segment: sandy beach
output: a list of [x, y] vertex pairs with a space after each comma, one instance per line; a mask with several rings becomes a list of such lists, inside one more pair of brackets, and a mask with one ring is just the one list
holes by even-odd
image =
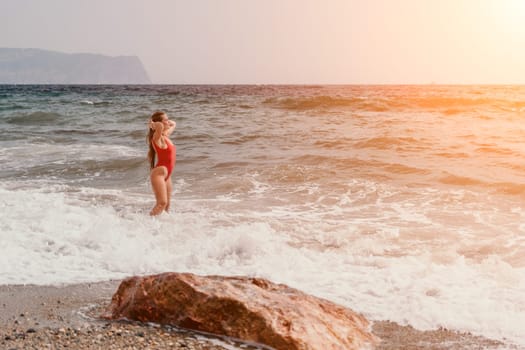
[[0, 314], [0, 349], [61, 349], [65, 348], [84, 349], [206, 349], [212, 350], [239, 348], [233, 340], [222, 340], [218, 338], [208, 338], [201, 334], [174, 328], [123, 322], [108, 322], [98, 317], [109, 302], [120, 281], [110, 281], [99, 283], [91, 283], [62, 286], [9, 285], [0, 287], [0, 296], [2, 312]]
[[[262, 349], [254, 344], [244, 344], [231, 339], [215, 337], [172, 327], [166, 327], [157, 325], [125, 322], [108, 322], [98, 317], [109, 302], [120, 281], [112, 281], [58, 286], [10, 285], [0, 286], [1, 311], [0, 316], [0, 347], [6, 349], [62, 349], [66, 348], [85, 349], [186, 349], [210, 350], [227, 349]], [[376, 349], [489, 349], [514, 348], [501, 342], [443, 329], [431, 331], [420, 331], [388, 321], [382, 321], [373, 323], [373, 333], [383, 340]]]

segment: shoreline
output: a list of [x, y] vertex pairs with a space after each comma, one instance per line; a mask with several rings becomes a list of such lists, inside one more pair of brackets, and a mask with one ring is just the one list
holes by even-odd
[[[239, 349], [264, 349], [264, 347], [239, 342], [233, 339], [208, 335], [179, 328], [134, 322], [117, 322], [100, 319], [99, 316], [108, 304], [121, 281], [117, 279], [103, 282], [86, 283], [56, 286], [22, 285], [0, 285], [0, 347], [10, 349], [33, 348], [51, 349], [69, 347], [80, 349], [111, 349], [115, 348], [138, 349], [142, 348], [159, 349], [230, 350]], [[409, 349], [522, 349], [514, 345], [469, 334], [445, 329], [426, 331], [417, 330], [410, 326], [402, 326], [392, 321], [371, 321], [373, 333], [383, 340], [375, 347], [380, 350]]]

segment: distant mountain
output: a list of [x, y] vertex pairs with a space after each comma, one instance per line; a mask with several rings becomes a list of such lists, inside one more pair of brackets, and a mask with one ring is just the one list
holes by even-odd
[[83, 53], [70, 54], [53, 51], [34, 49], [0, 48], [0, 84], [149, 84], [150, 80], [139, 58], [135, 56], [123, 56], [113, 57], [95, 54]]

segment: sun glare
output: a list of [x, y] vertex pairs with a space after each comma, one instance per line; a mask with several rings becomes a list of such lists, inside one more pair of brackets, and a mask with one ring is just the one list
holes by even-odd
[[500, 26], [517, 34], [521, 34], [525, 33], [525, 0], [503, 0], [501, 1], [496, 1], [493, 10], [494, 16], [498, 16], [497, 21], [498, 19]]

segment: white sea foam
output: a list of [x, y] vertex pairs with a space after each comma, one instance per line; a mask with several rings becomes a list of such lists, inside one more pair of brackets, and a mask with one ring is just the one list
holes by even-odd
[[[22, 169], [34, 166], [47, 167], [66, 164], [73, 161], [86, 161], [90, 160], [97, 161], [101, 161], [120, 158], [142, 157], [144, 152], [128, 146], [116, 145], [88, 144], [49, 144], [27, 143], [14, 146], [7, 146], [0, 148], [0, 160], [4, 166], [10, 169]], [[24, 163], [19, 160], [24, 158]]]
[[[147, 213], [152, 203], [150, 196], [87, 188], [71, 190], [66, 186], [49, 186], [41, 189], [3, 184], [0, 188], [0, 284], [32, 283], [37, 284], [54, 284], [95, 281], [168, 271], [188, 271], [201, 274], [215, 274], [259, 276], [290, 285], [355, 309], [372, 319], [388, 319], [422, 329], [432, 329], [440, 326], [512, 341], [525, 346], [522, 326], [525, 322], [525, 269], [522, 264], [511, 264], [496, 252], [470, 259], [457, 252], [467, 245], [464, 240], [472, 239], [472, 246], [477, 238], [462, 237], [456, 245], [450, 243], [438, 248], [431, 245], [403, 242], [411, 232], [402, 226], [402, 222], [416, 222], [424, 228], [432, 213], [429, 209], [417, 215], [410, 214], [409, 204], [383, 205], [384, 212], [374, 219], [361, 220], [355, 212], [365, 213], [367, 208], [349, 204], [345, 207], [333, 207], [333, 212], [320, 214], [298, 206], [278, 207], [269, 211], [221, 210], [222, 200], [225, 207], [236, 204], [227, 198], [215, 198], [212, 202], [178, 199], [174, 202], [173, 213], [150, 219]], [[340, 214], [352, 216], [343, 224], [332, 218]], [[435, 219], [428, 227], [438, 230], [443, 229]], [[486, 215], [480, 215], [483, 224], [490, 223]], [[441, 232], [446, 243], [451, 232]], [[365, 186], [361, 197], [372, 190]], [[397, 220], [390, 226], [385, 223], [390, 220]], [[423, 228], [420, 239], [425, 241]]]

